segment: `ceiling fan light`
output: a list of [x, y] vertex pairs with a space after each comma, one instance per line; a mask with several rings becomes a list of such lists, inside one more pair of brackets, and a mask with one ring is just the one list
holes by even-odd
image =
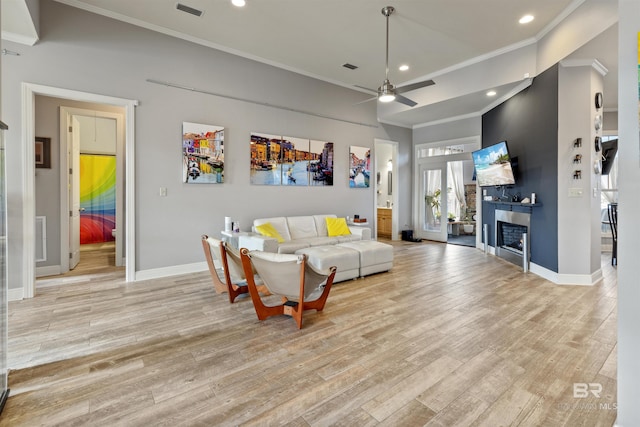
[[381, 94], [378, 99], [381, 102], [386, 103], [391, 102], [395, 100], [395, 95], [390, 93], [383, 93], [385, 94]]

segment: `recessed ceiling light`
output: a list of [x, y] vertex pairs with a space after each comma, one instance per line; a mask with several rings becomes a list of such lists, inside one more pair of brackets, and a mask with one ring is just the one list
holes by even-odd
[[237, 7], [244, 7], [246, 3], [245, 0], [231, 0], [232, 4]]
[[409, 66], [405, 64], [401, 65], [399, 67], [400, 72], [401, 71], [407, 71], [409, 68]]
[[524, 15], [524, 16], [520, 18], [519, 22], [520, 24], [524, 24], [532, 22], [534, 20], [534, 16], [530, 15]]
[[496, 95], [496, 91], [492, 90], [489, 91], [485, 94], [490, 97], [494, 96]]

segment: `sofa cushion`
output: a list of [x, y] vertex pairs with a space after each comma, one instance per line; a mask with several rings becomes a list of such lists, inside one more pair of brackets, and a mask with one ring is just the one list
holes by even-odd
[[362, 240], [360, 235], [353, 234], [349, 234], [351, 235], [337, 236], [334, 238], [338, 240], [338, 243], [341, 243], [358, 241]]
[[290, 254], [294, 253], [298, 250], [310, 247], [310, 245], [306, 239], [304, 240], [295, 240], [283, 242], [278, 245], [278, 253], [285, 254]]
[[294, 216], [292, 217], [287, 217], [287, 223], [291, 237], [291, 240], [305, 239], [308, 238], [317, 237], [318, 235], [315, 222], [313, 216]]
[[276, 238], [280, 244], [281, 243], [284, 242], [284, 239], [270, 222], [266, 222], [268, 223], [261, 224], [256, 226], [256, 231], [260, 234], [264, 236]]
[[326, 218], [336, 218], [336, 214], [325, 214], [323, 215], [314, 215], [313, 217], [316, 227], [317, 232], [317, 236], [324, 237], [328, 236], [327, 224], [326, 223]]
[[334, 218], [328, 217], [324, 220], [326, 220], [328, 234], [330, 237], [337, 236], [350, 235], [351, 233], [347, 224], [345, 218]]
[[333, 245], [341, 242], [340, 241], [337, 237], [316, 237], [312, 238], [304, 239], [304, 241], [308, 243], [311, 247], [319, 246], [332, 245]]
[[267, 223], [271, 223], [271, 224], [285, 241], [289, 241], [292, 240], [288, 227], [286, 217], [273, 217], [271, 218], [267, 218], [255, 219], [253, 223], [254, 227]]

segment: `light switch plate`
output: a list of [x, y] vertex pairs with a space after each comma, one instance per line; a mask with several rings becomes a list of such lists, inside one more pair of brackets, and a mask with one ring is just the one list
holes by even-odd
[[568, 195], [568, 197], [573, 198], [579, 198], [583, 196], [583, 189], [581, 188], [569, 188]]

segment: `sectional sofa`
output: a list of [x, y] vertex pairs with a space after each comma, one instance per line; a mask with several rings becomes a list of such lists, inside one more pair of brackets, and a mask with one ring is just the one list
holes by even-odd
[[[349, 234], [332, 235], [327, 225], [327, 217], [330, 223], [336, 223], [337, 215], [329, 214], [318, 215], [263, 218], [253, 220], [252, 233], [239, 236], [238, 244], [240, 248], [270, 252], [285, 253], [294, 253], [298, 250], [311, 247], [332, 245], [349, 242], [364, 240], [371, 240], [371, 229], [367, 227], [355, 226], [347, 226]], [[277, 232], [277, 237], [260, 234], [259, 230], [262, 225]]]

